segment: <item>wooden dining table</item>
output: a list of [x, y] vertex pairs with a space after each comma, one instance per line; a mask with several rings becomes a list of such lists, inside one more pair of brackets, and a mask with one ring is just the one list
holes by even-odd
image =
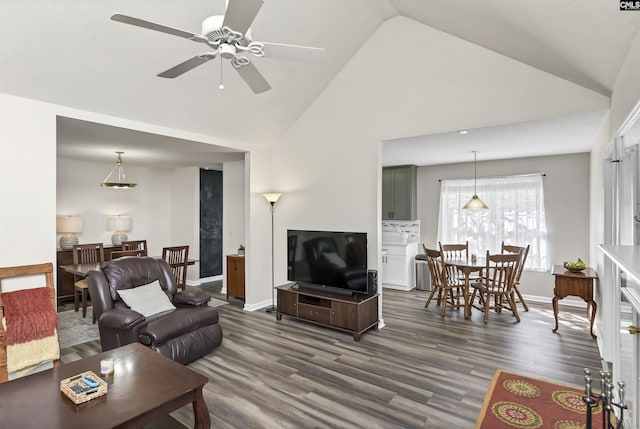
[[465, 276], [465, 281], [463, 290], [464, 304], [464, 318], [468, 320], [471, 316], [471, 303], [469, 299], [470, 284], [471, 274], [475, 272], [481, 272], [486, 266], [486, 257], [475, 257], [477, 258], [467, 257], [469, 258], [455, 259], [444, 259], [444, 264], [457, 267]]
[[[95, 263], [73, 264], [66, 265], [62, 265], [59, 267], [65, 270], [65, 271], [78, 276], [82, 277], [86, 277], [87, 273], [92, 270], [100, 270], [102, 265], [99, 261]], [[194, 265], [199, 260], [193, 259], [188, 259], [188, 265]], [[155, 256], [152, 258], [163, 259], [159, 256]]]

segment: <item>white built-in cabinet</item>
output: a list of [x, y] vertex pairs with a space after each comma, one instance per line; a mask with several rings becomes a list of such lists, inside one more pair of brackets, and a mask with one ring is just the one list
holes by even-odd
[[412, 220], [416, 219], [417, 209], [416, 201], [417, 197], [417, 167], [413, 165], [408, 166], [384, 167], [382, 173], [382, 220]]
[[600, 305], [602, 309], [598, 325], [599, 332], [598, 343], [603, 359], [612, 371], [613, 380], [616, 384], [614, 390], [615, 400], [620, 401], [617, 383], [621, 380], [625, 385], [624, 399], [629, 408], [625, 414], [624, 421], [624, 429], [640, 429], [640, 335], [636, 329], [640, 324], [640, 142], [640, 101], [621, 128], [617, 139], [610, 146], [605, 155], [603, 167], [604, 189], [604, 243], [598, 246], [604, 257], [604, 272], [600, 274], [599, 291]]
[[418, 243], [410, 243], [406, 244], [382, 244], [382, 264], [381, 275], [382, 287], [387, 288], [408, 291], [415, 288], [415, 257], [418, 252]]

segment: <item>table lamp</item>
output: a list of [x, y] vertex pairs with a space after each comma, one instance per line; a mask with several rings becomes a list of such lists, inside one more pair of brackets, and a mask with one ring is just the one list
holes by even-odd
[[83, 221], [82, 217], [68, 216], [56, 218], [56, 231], [63, 234], [59, 241], [60, 249], [69, 250], [73, 248], [73, 246], [79, 244], [79, 240], [75, 233], [78, 232], [82, 232], [83, 228]]
[[111, 238], [113, 246], [120, 246], [123, 241], [127, 241], [128, 237], [125, 231], [129, 231], [131, 228], [131, 220], [130, 216], [123, 216], [118, 215], [114, 216], [108, 216], [108, 230], [113, 230], [114, 232]]

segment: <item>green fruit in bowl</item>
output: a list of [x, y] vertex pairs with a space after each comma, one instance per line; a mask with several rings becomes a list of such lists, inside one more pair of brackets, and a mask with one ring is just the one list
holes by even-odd
[[564, 267], [569, 270], [576, 271], [581, 271], [585, 269], [586, 269], [586, 264], [580, 258], [575, 262], [566, 262], [564, 263]]

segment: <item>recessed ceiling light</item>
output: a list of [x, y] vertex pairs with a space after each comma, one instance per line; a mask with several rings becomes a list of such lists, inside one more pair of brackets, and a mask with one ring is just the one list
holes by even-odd
[[464, 130], [459, 130], [459, 134], [464, 135], [468, 134], [469, 132], [468, 130], [462, 129]]

